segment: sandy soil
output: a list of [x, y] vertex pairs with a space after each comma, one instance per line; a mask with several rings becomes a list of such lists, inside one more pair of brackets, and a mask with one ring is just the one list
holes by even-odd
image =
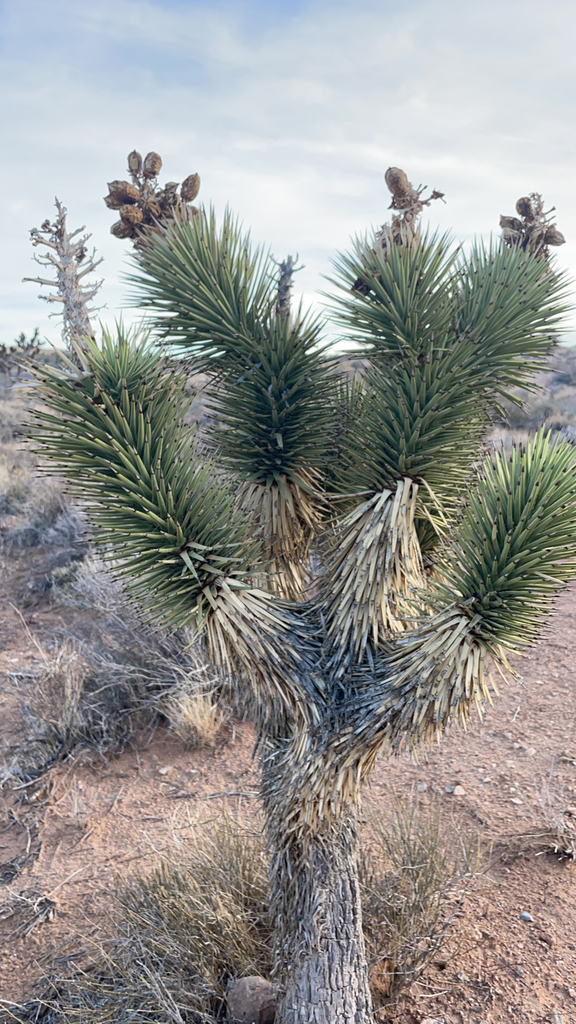
[[[536, 820], [537, 795], [549, 792], [564, 808], [576, 803], [576, 674], [576, 586], [559, 597], [548, 636], [515, 666], [522, 675], [466, 733], [455, 731], [418, 764], [406, 758], [381, 760], [364, 798], [364, 820], [383, 812], [394, 791], [401, 795], [418, 788], [424, 801], [439, 800], [446, 813], [457, 812], [468, 829], [479, 834], [487, 853], [487, 875], [466, 902], [459, 925], [464, 947], [453, 961], [435, 966], [401, 999], [396, 1019], [404, 1024], [521, 1021], [576, 1021], [576, 866], [544, 851], [549, 841], [532, 837], [543, 830]], [[88, 754], [54, 769], [40, 784], [5, 791], [0, 811], [0, 1000], [19, 1002], [34, 995], [34, 987], [54, 955], [67, 956], [107, 932], [108, 887], [117, 875], [147, 868], [163, 850], [174, 827], [185, 832], [197, 815], [208, 817], [226, 802], [249, 815], [257, 813], [258, 771], [252, 757], [253, 732], [249, 723], [235, 722], [224, 730], [212, 750], [190, 751], [163, 728], [140, 737], [137, 743], [111, 762]], [[31, 576], [41, 574], [45, 552], [4, 561], [0, 597], [0, 691], [1, 741], [6, 755], [21, 734], [20, 705], [38, 654], [30, 633], [46, 636], [66, 611], [44, 601], [30, 607], [23, 598]], [[37, 908], [38, 924], [27, 934], [19, 930], [19, 916], [6, 917], [6, 908], [19, 892]], [[529, 913], [534, 920], [525, 924], [519, 915]]]

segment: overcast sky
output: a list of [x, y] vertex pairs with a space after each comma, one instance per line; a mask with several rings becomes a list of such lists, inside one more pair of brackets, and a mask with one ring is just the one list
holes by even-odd
[[433, 204], [429, 221], [465, 241], [497, 230], [500, 213], [513, 214], [516, 198], [531, 191], [541, 191], [569, 242], [558, 251], [559, 262], [576, 278], [576, 206], [574, 201], [576, 4], [569, 2], [434, 0], [231, 0], [0, 0], [1, 66], [2, 212], [0, 262], [0, 343], [38, 325], [45, 336], [58, 341], [60, 328], [37, 297], [38, 287], [20, 280], [36, 273], [27, 232], [52, 214], [55, 195], [67, 205], [70, 226], [86, 225], [103, 262], [102, 319], [113, 320], [127, 300], [122, 278], [130, 245], [108, 234], [113, 215], [102, 202], [108, 180], [126, 177], [126, 155], [131, 149], [159, 151], [165, 163], [159, 180], [178, 180], [197, 170], [203, 179], [199, 199], [221, 213], [228, 202], [257, 240], [269, 243], [277, 257], [297, 252], [306, 265], [297, 282], [307, 299], [323, 286], [334, 250], [346, 248], [350, 235], [386, 220], [389, 197], [382, 178], [388, 165], [402, 166], [415, 184], [424, 183], [446, 192], [447, 205]]

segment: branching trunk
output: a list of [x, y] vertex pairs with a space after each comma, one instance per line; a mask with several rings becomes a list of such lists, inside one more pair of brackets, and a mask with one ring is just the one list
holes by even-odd
[[279, 804], [266, 800], [268, 833], [271, 851], [271, 890], [275, 929], [275, 980], [280, 992], [276, 1020], [277, 1024], [368, 1024], [372, 1019], [367, 963], [363, 933], [357, 859], [357, 834], [355, 818], [350, 813], [342, 820], [321, 824], [319, 828], [302, 836], [290, 831]]

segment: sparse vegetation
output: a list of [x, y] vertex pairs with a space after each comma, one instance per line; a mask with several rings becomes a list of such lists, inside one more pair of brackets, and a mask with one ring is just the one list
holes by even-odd
[[[66, 974], [50, 970], [44, 1010], [46, 1024], [77, 1021], [87, 1024], [130, 1024], [134, 1021], [178, 1021], [190, 1024], [221, 1022], [226, 1019], [225, 989], [230, 978], [255, 974], [269, 976], [274, 961], [266, 846], [263, 832], [227, 813], [210, 822], [190, 821], [172, 833], [170, 850], [151, 872], [120, 882], [115, 890], [109, 941], [96, 948], [84, 939], [81, 964]], [[455, 917], [479, 867], [478, 857], [468, 850], [456, 825], [442, 825], [438, 811], [421, 808], [415, 800], [404, 806], [396, 800], [390, 815], [372, 828], [361, 867], [363, 914], [371, 967], [371, 985], [377, 1006], [392, 1004], [401, 987], [413, 982], [432, 960], [441, 956], [454, 933]], [[28, 1019], [34, 1019], [34, 1005], [30, 1003]], [[73, 794], [83, 807], [84, 794]]]
[[[537, 851], [537, 855], [546, 854], [553, 854], [561, 860], [576, 861], [576, 809], [574, 795], [569, 798], [563, 788], [557, 782], [554, 776], [553, 765], [547, 778], [533, 783], [531, 795], [524, 793], [522, 797], [527, 811], [531, 812], [533, 824], [529, 831], [521, 835], [520, 842], [527, 843], [529, 848]], [[576, 759], [572, 758], [571, 762], [576, 765]]]
[[187, 636], [180, 634], [173, 637], [151, 632], [126, 599], [121, 589], [100, 562], [91, 558], [70, 573], [69, 563], [53, 591], [57, 603], [93, 609], [99, 613], [88, 629], [77, 628], [76, 636], [61, 629], [48, 647], [36, 641], [39, 660], [33, 687], [29, 687], [22, 709], [26, 721], [25, 738], [4, 770], [4, 777], [32, 778], [44, 772], [49, 766], [81, 748], [118, 753], [139, 729], [152, 728], [159, 719], [167, 720], [182, 739], [192, 746], [212, 744], [225, 718], [225, 709], [216, 702], [224, 683], [209, 666], [200, 646], [191, 646], [186, 652]]
[[454, 819], [445, 820], [439, 808], [433, 805], [421, 806], [416, 798], [401, 800], [395, 797], [388, 817], [371, 822], [372, 841], [369, 854], [362, 860], [360, 873], [363, 895], [363, 920], [369, 958], [371, 987], [375, 1008], [392, 1005], [400, 991], [417, 980], [426, 968], [435, 961], [445, 961], [451, 954], [447, 950], [454, 937], [456, 917], [482, 866], [483, 852], [477, 839], [471, 841]]

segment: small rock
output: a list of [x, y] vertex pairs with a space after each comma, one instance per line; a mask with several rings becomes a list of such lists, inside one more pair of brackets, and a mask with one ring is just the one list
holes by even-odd
[[528, 757], [533, 757], [536, 753], [536, 749], [532, 747], [525, 749], [525, 755]]
[[550, 1015], [550, 1019], [553, 1024], [565, 1024], [562, 1015], [557, 1011], [551, 1011]]
[[232, 981], [229, 985], [226, 996], [232, 1022], [242, 1022], [242, 1024], [273, 1024], [276, 1006], [276, 989], [270, 982], [259, 976], [249, 976]]
[[554, 936], [543, 930], [538, 931], [538, 939], [550, 947], [554, 947], [555, 941]]
[[422, 793], [426, 792], [428, 787], [426, 783], [424, 782], [419, 782], [416, 787], [417, 791], [417, 792]]
[[528, 912], [522, 912], [520, 915], [520, 919], [525, 922], [527, 923], [531, 923], [535, 920], [534, 919]]
[[163, 776], [165, 776], [169, 774], [174, 770], [173, 766], [166, 766], [159, 769], [159, 774]]
[[469, 982], [470, 979], [468, 975], [463, 972], [458, 972], [457, 977], [459, 981], [464, 982]]
[[445, 788], [445, 792], [448, 794], [453, 794], [455, 789], [455, 787], [453, 786], [446, 786]]
[[421, 1020], [421, 1024], [445, 1024], [445, 1018], [438, 1018], [426, 1017]]
[[517, 965], [515, 969], [517, 974], [520, 976], [523, 976], [525, 972], [524, 973], [524, 969], [521, 965]]
[[568, 994], [572, 999], [576, 999], [576, 990], [571, 988], [568, 988]]
[[460, 785], [456, 785], [453, 790], [454, 797], [455, 796], [465, 796], [466, 794], [466, 790]]
[[511, 800], [512, 803], [516, 805], [522, 805], [523, 802], [522, 799], [516, 797], [512, 797]]

